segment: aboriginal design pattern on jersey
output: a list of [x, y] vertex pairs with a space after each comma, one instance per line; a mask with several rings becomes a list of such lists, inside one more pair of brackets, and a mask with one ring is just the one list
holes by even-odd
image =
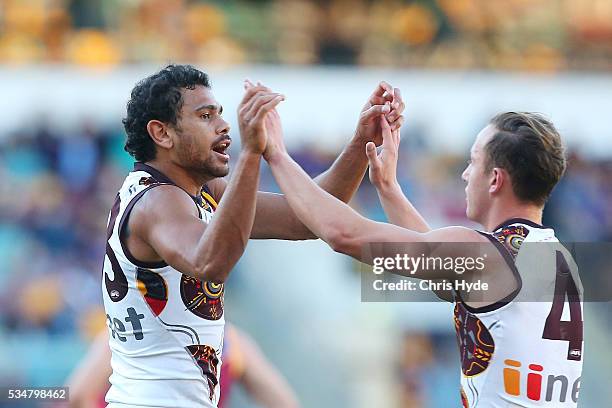
[[[218, 320], [223, 316], [224, 306], [224, 284], [204, 281], [194, 277], [183, 275], [180, 282], [180, 288], [181, 298], [187, 310], [199, 317], [209, 320]], [[217, 206], [216, 202], [206, 189], [202, 189], [200, 196], [195, 197], [197, 204], [202, 211], [202, 217], [209, 221]]]
[[521, 246], [529, 232], [525, 226], [521, 225], [512, 225], [501, 228], [494, 232], [493, 231], [493, 235], [509, 252], [515, 259]]
[[200, 317], [209, 320], [218, 320], [222, 317], [224, 308], [223, 298], [224, 290], [224, 285], [211, 282], [205, 282], [193, 277], [183, 275], [180, 283], [181, 297], [185, 305], [187, 310]]
[[210, 400], [212, 401], [214, 397], [214, 390], [218, 383], [218, 366], [219, 360], [215, 351], [213, 348], [207, 345], [188, 345], [186, 348], [200, 368], [204, 377], [205, 377], [208, 383], [210, 392], [209, 395]]
[[484, 372], [488, 367], [495, 351], [495, 343], [488, 329], [480, 319], [471, 313], [460, 302], [456, 302], [454, 310], [454, 320], [460, 354], [463, 375], [470, 377], [478, 375]]
[[157, 317], [162, 312], [166, 305], [168, 300], [168, 290], [167, 285], [161, 275], [144, 268], [137, 268], [137, 287], [152, 311]]

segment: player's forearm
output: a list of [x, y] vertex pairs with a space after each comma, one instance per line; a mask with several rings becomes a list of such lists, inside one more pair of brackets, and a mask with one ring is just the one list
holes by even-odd
[[390, 223], [418, 232], [427, 232], [432, 229], [425, 220], [403, 193], [398, 183], [392, 183], [391, 185], [385, 186], [376, 186], [378, 195], [386, 215]]
[[[365, 156], [363, 147], [356, 141], [352, 141], [341, 153], [328, 170], [318, 176], [314, 180], [318, 186], [333, 196], [344, 202], [349, 202], [357, 190], [367, 169], [367, 157]], [[318, 238], [312, 231], [311, 231], [296, 217], [293, 214], [290, 222], [286, 222], [283, 231], [283, 235], [279, 238], [297, 240]]]
[[284, 194], [293, 212], [310, 231], [325, 241], [334, 248], [343, 235], [344, 237], [352, 226], [358, 225], [362, 218], [347, 205], [320, 188], [300, 167], [287, 153], [279, 153], [269, 160], [270, 167], [277, 182]]
[[352, 140], [345, 148], [327, 171], [326, 171], [314, 179], [321, 188], [345, 203], [351, 200], [358, 188], [362, 180], [367, 169], [368, 162], [364, 147], [358, 140]]
[[220, 203], [211, 222], [197, 245], [198, 267], [199, 275], [210, 281], [221, 282], [225, 281], [229, 273], [245, 250], [253, 225], [255, 210], [256, 197], [259, 181], [261, 155], [243, 151], [240, 156], [224, 194], [223, 199]]

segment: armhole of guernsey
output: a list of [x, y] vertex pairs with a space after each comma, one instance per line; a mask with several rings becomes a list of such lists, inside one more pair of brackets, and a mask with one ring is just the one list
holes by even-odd
[[127, 205], [123, 213], [118, 226], [118, 238], [123, 252], [130, 262], [135, 265], [142, 268], [150, 268], [154, 269], [166, 267], [167, 263], [163, 261], [155, 262], [146, 262], [137, 260], [129, 250], [123, 238], [123, 233], [128, 221], [130, 213], [137, 201], [148, 191], [158, 186], [165, 185], [173, 185], [168, 183], [155, 183], [148, 186], [133, 197]]
[[213, 210], [217, 210], [218, 204], [211, 191], [206, 184], [205, 186], [204, 184], [202, 191], [202, 198], [211, 206]]
[[515, 290], [500, 300], [492, 304], [480, 307], [473, 307], [466, 304], [461, 298], [458, 292], [456, 294], [458, 299], [468, 311], [474, 314], [491, 312], [497, 310], [513, 301], [519, 293], [523, 284], [521, 276], [515, 264], [515, 260], [509, 250], [492, 234], [476, 230], [476, 232], [484, 236], [495, 246], [506, 262], [516, 279], [518, 286]]

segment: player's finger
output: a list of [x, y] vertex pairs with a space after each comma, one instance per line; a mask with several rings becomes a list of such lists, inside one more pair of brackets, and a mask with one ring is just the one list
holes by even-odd
[[388, 113], [390, 111], [390, 107], [388, 103], [387, 103], [383, 105], [374, 105], [362, 113], [362, 119], [365, 119], [374, 117], [379, 115]]
[[265, 93], [256, 97], [253, 103], [247, 111], [245, 112], [244, 117], [249, 121], [253, 120], [262, 105], [268, 102], [276, 97], [281, 95], [277, 93]]
[[391, 125], [391, 130], [397, 130], [404, 126], [404, 118], [405, 117], [401, 116], [394, 122], [389, 124], [390, 127]]
[[387, 100], [389, 100], [382, 96], [375, 96], [371, 98], [370, 99], [369, 101], [371, 105], [384, 105]]
[[401, 116], [391, 123], [390, 124], [391, 129], [394, 130], [400, 129], [403, 125], [405, 120], [404, 117], [405, 116]]
[[269, 115], [275, 118], [281, 119], [280, 118], [280, 116], [277, 110], [275, 109], [274, 109], [269, 112]]
[[401, 114], [391, 105], [391, 110], [386, 116], [387, 119], [390, 124], [396, 121]]
[[385, 116], [381, 114], [380, 121], [382, 132], [383, 146], [390, 146], [391, 143], [393, 143], [391, 131], [391, 128]]
[[[401, 90], [398, 88], [394, 88], [394, 99], [398, 102], [400, 106], [404, 104], [404, 103], [403, 99], [401, 95]], [[403, 109], [402, 110], [403, 112]]]
[[398, 117], [402, 115], [403, 111], [404, 111], [405, 105], [402, 101], [401, 103], [392, 103], [391, 108], [392, 106], [392, 108], [391, 112], [387, 115], [387, 119], [388, 119], [390, 123], [394, 122]]
[[381, 81], [378, 85], [377, 87], [371, 95], [370, 98], [371, 99], [378, 96], [378, 97], [382, 97], [383, 96], [385, 92], [387, 92], [391, 94], [393, 93], [393, 88], [387, 82], [383, 81]]
[[242, 115], [251, 107], [254, 102], [255, 97], [259, 94], [265, 92], [263, 89], [259, 89], [256, 87], [251, 87], [246, 89], [244, 96], [238, 107], [238, 115]]
[[253, 86], [251, 87], [246, 88], [245, 94], [244, 94], [240, 104], [239, 103], [239, 107], [241, 107], [248, 103], [257, 92], [261, 92], [266, 90], [262, 87]]
[[261, 105], [265, 103], [274, 97], [281, 94], [276, 93], [272, 93], [261, 91], [252, 98], [243, 108], [241, 112], [242, 117], [247, 120], [251, 120], [255, 115]]
[[374, 168], [372, 169], [377, 169], [380, 165], [380, 160], [378, 157], [375, 144], [374, 142], [368, 142], [366, 145], [366, 155], [368, 159], [370, 167]]
[[391, 106], [392, 110], [387, 117], [390, 123], [396, 120], [403, 112], [405, 108], [405, 104], [401, 98], [401, 93], [399, 89], [395, 87], [394, 92], [394, 97], [392, 103], [391, 101]]
[[392, 131], [392, 135], [396, 148], [399, 148], [400, 142], [401, 141], [400, 128], [396, 128], [398, 129]]
[[284, 100], [284, 96], [279, 94], [278, 94], [272, 98], [272, 99], [260, 106], [260, 107], [254, 118], [256, 122], [263, 120], [266, 116], [266, 114], [275, 108], [280, 102]]
[[[255, 87], [250, 87], [245, 94], [243, 100], [239, 106], [238, 112], [239, 116], [244, 117], [247, 111], [249, 111], [255, 102], [258, 96], [265, 92], [261, 89], [254, 91]], [[250, 91], [251, 96], [247, 100], [247, 95]]]
[[273, 92], [272, 91], [268, 86], [264, 85], [261, 81], [257, 81], [257, 86], [260, 87], [261, 87], [269, 92]]

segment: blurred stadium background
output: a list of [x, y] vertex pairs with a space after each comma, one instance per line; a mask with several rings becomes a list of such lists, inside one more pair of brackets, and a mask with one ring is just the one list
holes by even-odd
[[[100, 281], [105, 225], [110, 204], [132, 161], [123, 150], [121, 119], [133, 83], [169, 62], [193, 63], [211, 75], [215, 96], [225, 107], [237, 140], [235, 109], [242, 94], [242, 79], [261, 80], [289, 97], [280, 110], [288, 143], [295, 158], [313, 176], [326, 169], [354, 130], [359, 109], [380, 79], [401, 88], [407, 105], [399, 172], [403, 189], [434, 225], [465, 224], [463, 183], [459, 179], [473, 137], [500, 110], [535, 110], [550, 116], [566, 139], [571, 166], [547, 208], [544, 222], [555, 227], [562, 239], [574, 241], [612, 241], [612, 131], [609, 124], [612, 89], [612, 0], [338, 0], [334, 1], [44, 0], [1, 0], [0, 9], [0, 259], [0, 385], [49, 386], [62, 384], [97, 332], [104, 328]], [[250, 333], [293, 385], [305, 407], [453, 407], [459, 404], [457, 351], [449, 305], [437, 303], [361, 303], [357, 265], [318, 242], [252, 242], [227, 284], [226, 317]], [[612, 330], [609, 302], [586, 305], [586, 356], [580, 407], [610, 407], [612, 357], [608, 340]], [[374, 190], [366, 181], [351, 205], [370, 218], [385, 219]], [[269, 171], [263, 172], [261, 189], [277, 190]], [[231, 407], [251, 407], [243, 396], [236, 395]]]

